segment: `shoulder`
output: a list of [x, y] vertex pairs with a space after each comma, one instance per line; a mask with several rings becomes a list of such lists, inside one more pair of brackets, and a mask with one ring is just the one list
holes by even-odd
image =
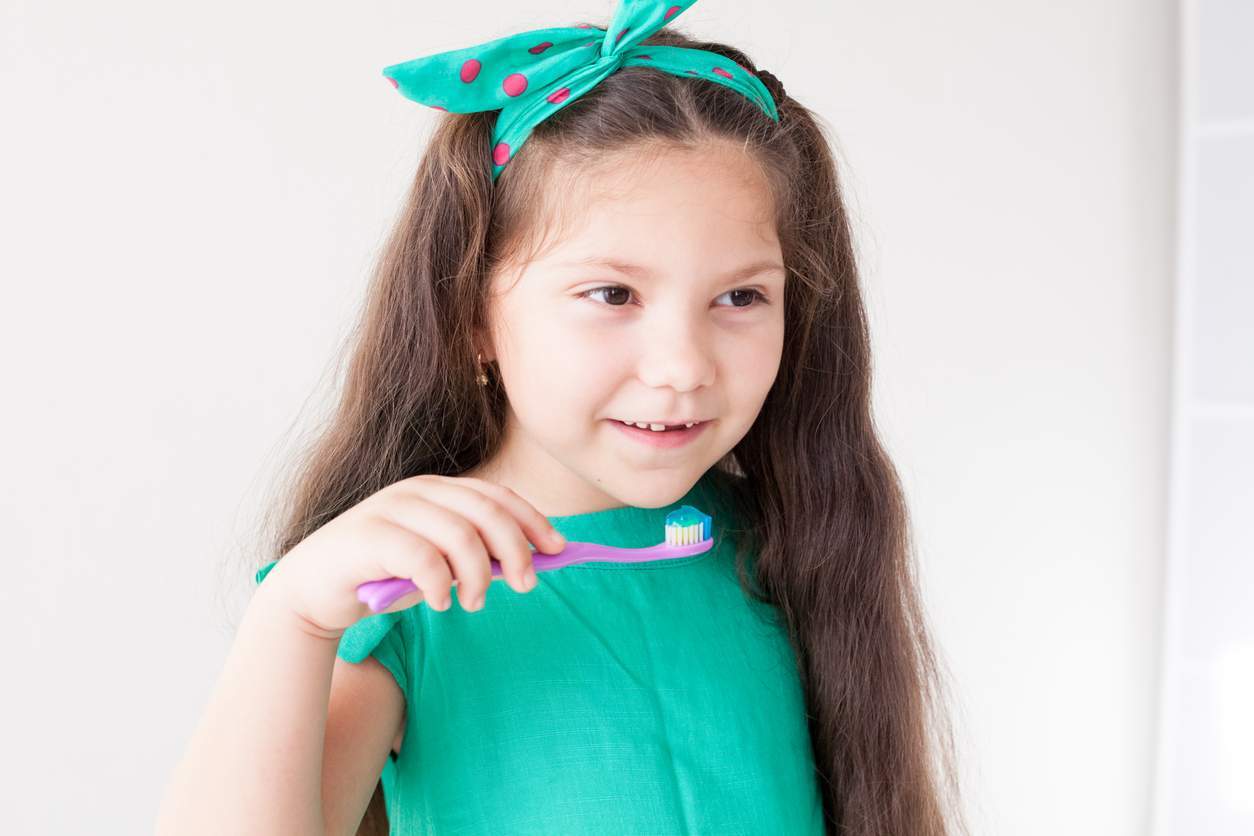
[[751, 496], [747, 478], [731, 473], [716, 466], [710, 469], [702, 479], [706, 489], [705, 494], [708, 498], [713, 511], [712, 515], [720, 515], [723, 523], [738, 524], [749, 516]]
[[747, 479], [720, 468], [716, 465], [701, 478], [706, 494], [715, 508], [723, 513], [737, 515], [741, 514], [741, 506], [745, 499]]

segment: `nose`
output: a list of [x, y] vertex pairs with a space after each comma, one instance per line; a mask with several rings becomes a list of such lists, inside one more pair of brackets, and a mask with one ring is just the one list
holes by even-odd
[[638, 378], [652, 388], [671, 388], [677, 391], [689, 391], [710, 385], [713, 381], [716, 367], [708, 333], [681, 314], [658, 320], [642, 334], [642, 344], [639, 354]]

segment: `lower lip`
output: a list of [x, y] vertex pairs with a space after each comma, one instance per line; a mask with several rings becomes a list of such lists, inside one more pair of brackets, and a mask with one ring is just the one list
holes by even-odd
[[694, 440], [706, 427], [712, 421], [706, 421], [696, 424], [692, 428], [664, 431], [655, 431], [627, 425], [615, 420], [610, 419], [610, 423], [616, 427], [625, 434], [639, 442], [659, 448], [673, 448], [680, 447]]

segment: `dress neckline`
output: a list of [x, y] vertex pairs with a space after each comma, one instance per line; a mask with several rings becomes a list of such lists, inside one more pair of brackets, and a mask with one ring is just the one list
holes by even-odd
[[[719, 526], [728, 524], [723, 505], [714, 482], [716, 468], [710, 468], [679, 500], [658, 508], [623, 506], [581, 514], [547, 517], [548, 521], [569, 541], [587, 541], [615, 547], [638, 548], [653, 546], [665, 541], [665, 522], [668, 514], [686, 504], [710, 516], [715, 545], [722, 539]], [[707, 557], [717, 549], [713, 547], [705, 552], [687, 557], [632, 563], [594, 561], [569, 567], [599, 570], [650, 570], [691, 564]]]

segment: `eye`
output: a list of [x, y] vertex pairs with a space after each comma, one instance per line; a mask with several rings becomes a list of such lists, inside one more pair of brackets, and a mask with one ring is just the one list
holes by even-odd
[[[742, 299], [747, 298], [748, 304], [734, 304], [730, 307], [741, 308], [753, 307], [755, 301], [760, 305], [769, 304], [769, 299], [761, 292], [754, 288], [738, 288], [721, 295], [726, 296], [732, 294], [748, 294], [748, 296], [741, 296]], [[577, 294], [577, 298], [585, 298], [595, 293], [606, 291], [613, 292], [617, 291], [630, 293], [630, 289], [620, 285], [608, 285], [590, 289]], [[624, 304], [611, 304], [612, 307], [622, 307]]]

